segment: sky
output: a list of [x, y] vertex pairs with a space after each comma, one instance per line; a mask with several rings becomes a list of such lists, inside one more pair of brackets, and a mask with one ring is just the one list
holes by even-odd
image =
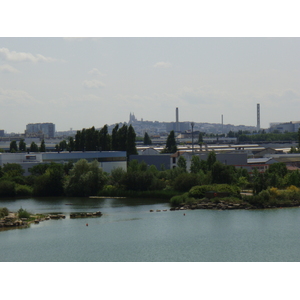
[[[173, 32], [167, 37], [120, 34], [104, 34], [100, 31], [97, 37], [77, 37], [72, 31], [69, 37], [35, 37], [33, 33], [31, 37], [18, 37], [18, 31], [13, 31], [11, 35], [1, 35], [0, 40], [0, 128], [8, 132], [23, 133], [28, 123], [53, 122], [57, 131], [78, 130], [94, 126], [98, 128], [120, 122], [129, 122], [129, 113], [134, 113], [138, 120], [175, 122], [175, 111], [178, 106], [180, 121], [220, 123], [222, 114], [225, 124], [257, 126], [256, 105], [260, 103], [261, 127], [268, 128], [271, 122], [300, 121], [300, 58], [300, 37], [244, 37], [192, 36], [177, 37]], [[55, 30], [53, 36], [58, 36]]]
[[[256, 104], [261, 103], [261, 128], [267, 128], [270, 122], [300, 121], [299, 55], [300, 51], [298, 1], [291, 0], [281, 1], [258, 0], [246, 1], [235, 0], [193, 1], [141, 0], [113, 1], [44, 1], [32, 0], [22, 1], [16, 0], [1, 2], [0, 35], [0, 128], [8, 132], [23, 133], [28, 123], [53, 122], [58, 131], [96, 127], [129, 121], [130, 111], [139, 119], [154, 121], [175, 121], [175, 108], [179, 108], [179, 121], [220, 123], [222, 113], [226, 124], [256, 126]], [[164, 283], [156, 281], [156, 291], [171, 294], [165, 287], [176, 280], [178, 275], [178, 265], [168, 264], [166, 270], [159, 266], [160, 273], [164, 275]], [[257, 265], [251, 269], [251, 265], [235, 265], [234, 271], [229, 271], [230, 278], [239, 272], [242, 288], [246, 278], [251, 280], [257, 272]], [[110, 294], [114, 287], [116, 274], [128, 274], [128, 268], [121, 273], [110, 266], [100, 266], [105, 268], [104, 286]], [[226, 290], [228, 285], [223, 274], [228, 275], [228, 267], [223, 273], [214, 265], [201, 265], [202, 273], [221, 274], [220, 281]], [[145, 276], [150, 276], [157, 271], [157, 264], [150, 273], [144, 263], [136, 273], [140, 274], [139, 286], [144, 287]], [[268, 270], [262, 270], [270, 284], [277, 280], [277, 274], [268, 264]], [[66, 272], [71, 284], [79, 279], [76, 273]], [[191, 273], [193, 266], [180, 265], [180, 271]], [[80, 277], [83, 294], [89, 289], [90, 281], [85, 284]], [[131, 287], [130, 282], [122, 277], [123, 288]], [[281, 292], [286, 294], [286, 288], [281, 279]], [[285, 273], [294, 274], [290, 264]], [[23, 281], [19, 283], [28, 288], [29, 281]], [[203, 292], [211, 295], [211, 287], [208, 282], [209, 288]], [[234, 299], [240, 299], [240, 290], [237, 288], [237, 295]], [[290, 279], [287, 275], [286, 282], [290, 289]], [[266, 289], [265, 294], [269, 296], [271, 289]], [[12, 272], [9, 265], [4, 271]], [[40, 285], [46, 282], [43, 277]], [[87, 269], [88, 275], [93, 269]]]

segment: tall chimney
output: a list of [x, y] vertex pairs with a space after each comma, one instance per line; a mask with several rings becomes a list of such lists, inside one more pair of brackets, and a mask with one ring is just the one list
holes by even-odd
[[261, 130], [260, 129], [260, 105], [258, 102], [257, 107], [257, 131]]
[[224, 133], [223, 128], [223, 114], [221, 115], [222, 129], [222, 135]]
[[176, 127], [175, 127], [177, 132], [179, 132], [179, 116], [178, 107], [176, 107]]

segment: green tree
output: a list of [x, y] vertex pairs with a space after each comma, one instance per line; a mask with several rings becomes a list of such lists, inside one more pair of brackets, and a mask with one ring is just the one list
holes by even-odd
[[85, 151], [93, 151], [97, 150], [98, 144], [98, 140], [99, 132], [95, 130], [95, 127], [93, 126], [90, 128], [85, 130], [85, 140], [84, 147]]
[[70, 170], [70, 174], [67, 178], [65, 184], [65, 191], [68, 196], [87, 196], [96, 195], [100, 189], [102, 189], [107, 180], [107, 176], [105, 174], [99, 166], [99, 163], [95, 160], [89, 164], [86, 159], [82, 159], [75, 163], [73, 169]]
[[120, 125], [116, 124], [112, 131], [112, 137], [111, 141], [112, 145], [112, 151], [117, 151], [119, 149], [118, 140], [118, 132], [119, 126]]
[[65, 151], [67, 148], [67, 144], [66, 140], [63, 140], [59, 142], [58, 149], [60, 151]]
[[43, 175], [46, 171], [49, 165], [47, 164], [38, 164], [30, 168], [29, 169], [30, 174], [34, 176], [38, 176]]
[[16, 163], [7, 163], [6, 165], [5, 163], [2, 169], [3, 172], [10, 177], [17, 176], [23, 176], [24, 172], [25, 172], [21, 165]]
[[106, 125], [100, 130], [99, 135], [99, 141], [100, 147], [102, 151], [107, 151], [111, 150], [111, 139], [109, 134], [108, 133], [108, 126]]
[[6, 165], [5, 163], [2, 169], [3, 173], [1, 180], [6, 180], [17, 183], [18, 184], [25, 184], [25, 177], [23, 176], [24, 172], [24, 170], [21, 166], [20, 164], [14, 163], [7, 163]]
[[168, 136], [166, 143], [166, 145], [163, 151], [163, 153], [173, 153], [177, 152], [177, 147], [176, 143], [174, 130], [172, 130]]
[[185, 157], [181, 155], [178, 159], [177, 166], [186, 172], [187, 170], [187, 162]]
[[294, 171], [290, 172], [285, 176], [286, 185], [289, 186], [293, 185], [297, 187], [300, 187], [300, 174], [299, 170]]
[[81, 131], [78, 130], [76, 133], [75, 138], [75, 151], [81, 151], [83, 150], [82, 143], [82, 135]]
[[126, 145], [127, 157], [129, 157], [131, 155], [136, 155], [137, 153], [136, 144], [135, 139], [136, 141], [136, 134], [132, 126], [133, 125], [130, 125], [127, 132], [127, 141]]
[[32, 142], [30, 146], [30, 152], [38, 152], [39, 150], [37, 144], [34, 142]]
[[188, 173], [180, 173], [175, 179], [173, 184], [173, 188], [178, 191], [184, 192], [188, 192], [193, 186], [199, 185], [201, 184], [199, 175], [198, 174]]
[[109, 184], [116, 186], [118, 188], [120, 188], [122, 185], [123, 180], [126, 174], [126, 172], [123, 168], [119, 167], [115, 168], [111, 171], [111, 172], [109, 180]]
[[10, 152], [13, 153], [18, 151], [18, 147], [16, 141], [11, 141], [10, 146]]
[[45, 173], [37, 177], [36, 178], [34, 183], [33, 190], [34, 195], [39, 196], [62, 196], [64, 192], [64, 186], [63, 188], [64, 180], [64, 168], [62, 164], [60, 164], [52, 162], [48, 167], [45, 172]]
[[71, 152], [75, 150], [75, 144], [74, 139], [73, 137], [69, 137], [67, 146], [67, 150]]
[[19, 143], [19, 151], [22, 152], [26, 152], [26, 142], [25, 144], [24, 139], [21, 139]]
[[127, 125], [124, 124], [121, 128], [119, 128], [117, 133], [118, 147], [118, 151], [126, 151], [127, 147], [127, 129], [128, 131]]
[[267, 174], [274, 173], [278, 175], [278, 176], [282, 178], [286, 175], [288, 171], [286, 165], [284, 163], [280, 162], [281, 163], [274, 163], [270, 165], [267, 171]]
[[201, 164], [200, 160], [201, 161], [199, 156], [197, 155], [193, 155], [191, 161], [190, 172], [195, 174], [199, 172], [201, 169]]
[[268, 186], [267, 181], [267, 175], [263, 173], [261, 173], [256, 169], [258, 168], [254, 168], [252, 177], [253, 187], [253, 193], [256, 195], [260, 193], [263, 190], [267, 189]]
[[212, 166], [211, 170], [212, 178], [212, 183], [221, 184], [234, 184], [236, 183], [236, 179], [235, 174], [236, 176], [236, 171], [234, 166], [229, 166], [225, 165], [218, 161], [216, 161]]
[[213, 165], [216, 161], [216, 153], [213, 151], [208, 154], [207, 163], [208, 170], [211, 170]]
[[241, 176], [241, 177], [238, 178], [238, 180], [237, 185], [242, 189], [244, 189], [249, 183], [249, 182], [246, 177]]
[[152, 145], [152, 142], [147, 132], [145, 132], [143, 141], [144, 145]]
[[46, 152], [45, 142], [44, 139], [42, 139], [41, 144], [39, 150], [41, 152]]

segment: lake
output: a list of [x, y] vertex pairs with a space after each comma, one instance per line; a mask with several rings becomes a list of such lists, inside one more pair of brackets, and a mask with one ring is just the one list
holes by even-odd
[[[300, 207], [278, 209], [256, 210], [202, 210], [170, 211], [170, 205], [164, 201], [145, 199], [134, 199], [44, 198], [31, 198], [29, 199], [1, 199], [0, 207], [6, 207], [11, 211], [16, 211], [22, 207], [32, 213], [62, 213], [66, 215], [66, 219], [45, 221], [38, 224], [31, 224], [29, 228], [0, 231], [0, 262], [7, 262], [280, 262], [300, 262]], [[104, 214], [99, 218], [70, 219], [69, 214], [73, 212], [94, 212], [99, 210]]]

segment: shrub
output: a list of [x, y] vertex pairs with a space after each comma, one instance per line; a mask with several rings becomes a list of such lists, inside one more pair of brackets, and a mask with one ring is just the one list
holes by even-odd
[[118, 168], [114, 168], [111, 172], [111, 174], [109, 178], [109, 183], [112, 185], [116, 186], [120, 186], [125, 175], [126, 175], [126, 171], [122, 168], [120, 167], [116, 167]]
[[244, 195], [243, 200], [254, 206], [258, 207], [262, 207], [264, 204], [261, 197], [257, 195], [253, 195], [249, 196], [245, 196]]
[[16, 185], [16, 195], [19, 196], [31, 196], [33, 191], [33, 188], [29, 186], [25, 185]]
[[189, 194], [190, 197], [193, 197], [201, 199], [202, 198], [205, 196], [206, 192], [213, 190], [212, 186], [210, 185], [201, 185], [203, 186], [197, 185], [199, 186], [195, 186], [190, 189]]
[[115, 196], [117, 194], [118, 190], [118, 188], [112, 185], [105, 185], [102, 190], [101, 190], [99, 194], [107, 196]]
[[190, 197], [194, 197], [200, 199], [204, 197], [207, 192], [213, 191], [217, 193], [222, 193], [227, 194], [231, 196], [239, 198], [240, 196], [240, 188], [234, 185], [222, 184], [216, 184], [214, 185], [209, 185], [195, 186], [190, 189], [189, 194]]
[[19, 218], [28, 218], [30, 217], [30, 213], [25, 210], [21, 207], [18, 211], [18, 214]]
[[270, 199], [270, 194], [268, 190], [265, 190], [261, 191], [258, 195], [261, 199], [261, 201], [267, 203]]
[[0, 208], [0, 218], [2, 218], [8, 215], [9, 212], [7, 208], [5, 206], [4, 208]]
[[172, 207], [177, 206], [183, 203], [185, 204], [189, 204], [195, 201], [195, 199], [191, 197], [189, 197], [189, 193], [185, 193], [181, 195], [174, 196], [170, 199], [170, 203]]
[[191, 188], [200, 184], [200, 178], [197, 174], [191, 173], [182, 173], [174, 180], [173, 187], [175, 190], [183, 192], [188, 192]]

